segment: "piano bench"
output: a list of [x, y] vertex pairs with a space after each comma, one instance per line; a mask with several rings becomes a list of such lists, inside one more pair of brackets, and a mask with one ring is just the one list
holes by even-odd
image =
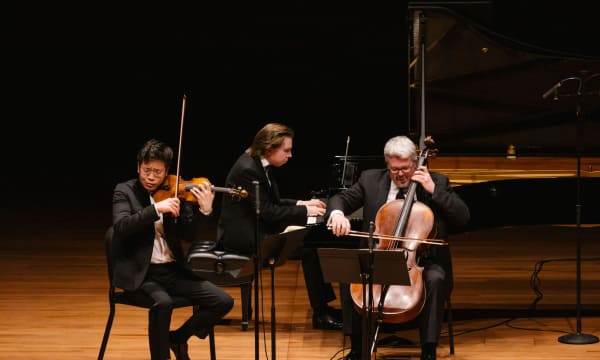
[[190, 248], [188, 253], [187, 260], [191, 268], [196, 274], [220, 287], [240, 287], [242, 304], [242, 315], [241, 324], [243, 332], [247, 330], [252, 311], [250, 299], [253, 279], [253, 274], [238, 276], [243, 269], [251, 265], [250, 258], [242, 255], [227, 252], [215, 249], [216, 246], [214, 241], [196, 241]]

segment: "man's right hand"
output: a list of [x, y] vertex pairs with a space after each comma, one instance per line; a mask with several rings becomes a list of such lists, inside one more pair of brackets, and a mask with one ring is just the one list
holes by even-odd
[[171, 197], [173, 198], [168, 198], [155, 203], [156, 210], [160, 213], [171, 213], [174, 217], [178, 217], [179, 216], [180, 208], [180, 199], [176, 197]]
[[328, 226], [331, 230], [334, 235], [339, 236], [344, 236], [349, 234], [351, 229], [351, 225], [349, 219], [344, 216], [342, 212], [333, 212], [330, 216], [328, 223]]

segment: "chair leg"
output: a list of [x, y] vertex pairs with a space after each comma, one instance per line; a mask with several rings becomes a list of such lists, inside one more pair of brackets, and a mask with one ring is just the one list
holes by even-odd
[[249, 321], [251, 309], [251, 303], [250, 301], [252, 288], [251, 286], [252, 282], [248, 282], [248, 283], [240, 285], [242, 305], [242, 319], [241, 321], [242, 331], [246, 331], [248, 328]]
[[102, 341], [98, 356], [98, 360], [103, 360], [107, 344], [112, 326], [113, 321], [115, 313], [115, 307], [114, 303], [111, 302], [110, 307], [109, 314], [106, 325], [105, 330]]
[[215, 342], [214, 335], [214, 327], [211, 327], [211, 328], [208, 335], [209, 337], [210, 357], [211, 360], [216, 360]]
[[[216, 351], [214, 335], [214, 326], [213, 326], [209, 329], [208, 334], [209, 343], [210, 355], [210, 359], [212, 360], [216, 360]], [[196, 313], [200, 311], [200, 306], [198, 305], [193, 305], [193, 312]], [[197, 333], [196, 336], [201, 337]]]
[[450, 353], [452, 355], [454, 355], [455, 351], [454, 350], [454, 343], [453, 324], [452, 309], [450, 300], [449, 297], [446, 301], [447, 320], [448, 330], [448, 337], [449, 341]]

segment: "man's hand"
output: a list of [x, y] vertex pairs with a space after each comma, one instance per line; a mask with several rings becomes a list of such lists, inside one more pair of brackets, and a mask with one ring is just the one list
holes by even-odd
[[339, 212], [333, 212], [330, 217], [328, 222], [328, 226], [331, 230], [334, 235], [339, 236], [344, 236], [349, 234], [351, 229], [351, 225], [349, 219], [345, 217], [343, 213]]
[[196, 198], [201, 212], [206, 215], [210, 214], [212, 211], [212, 205], [215, 197], [215, 193], [211, 189], [211, 184], [208, 182], [202, 182], [191, 188], [190, 191]]
[[159, 213], [171, 213], [174, 217], [178, 217], [179, 216], [180, 208], [180, 201], [177, 197], [173, 197], [171, 198], [167, 198], [158, 202], [154, 203], [156, 208]]

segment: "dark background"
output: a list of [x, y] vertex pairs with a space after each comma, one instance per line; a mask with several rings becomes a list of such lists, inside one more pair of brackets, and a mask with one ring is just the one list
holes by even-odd
[[[273, 2], [195, 2], [143, 3], [126, 5], [30, 4], [8, 6], [2, 15], [2, 111], [5, 166], [2, 172], [2, 187], [7, 204], [3, 210], [40, 209], [49, 213], [57, 206], [76, 204], [77, 211], [87, 206], [110, 213], [110, 194], [115, 183], [136, 175], [135, 152], [144, 141], [154, 136], [178, 148], [183, 94], [188, 95], [182, 143], [181, 174], [185, 179], [204, 176], [220, 187], [231, 164], [250, 143], [255, 132], [267, 122], [284, 122], [296, 130], [292, 161], [277, 171], [284, 196], [307, 198], [311, 191], [328, 187], [333, 156], [344, 154], [347, 136], [351, 136], [350, 155], [381, 155], [384, 142], [391, 136], [407, 132], [406, 106], [407, 39], [406, 2], [299, 1]], [[600, 55], [597, 39], [597, 20], [591, 2], [499, 1], [476, 5], [453, 1], [451, 6], [485, 22], [491, 28], [513, 38], [539, 46], [590, 55]]]

